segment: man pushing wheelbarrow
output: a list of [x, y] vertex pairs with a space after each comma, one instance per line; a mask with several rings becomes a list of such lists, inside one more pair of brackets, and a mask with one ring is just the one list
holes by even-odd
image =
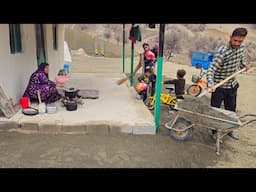
[[[242, 72], [247, 70], [251, 67], [246, 63], [244, 52], [244, 47], [242, 44], [245, 39], [247, 35], [247, 28], [236, 28], [232, 33], [229, 41], [227, 45], [220, 47], [218, 51], [215, 55], [206, 75], [208, 86], [211, 93], [212, 91], [211, 100], [211, 106], [219, 109], [223, 100], [225, 109], [231, 111], [236, 112], [236, 108], [237, 90], [239, 85], [235, 77], [231, 78], [219, 87], [214, 86], [233, 74], [238, 71]], [[233, 131], [228, 135], [235, 139], [239, 139], [238, 134]], [[214, 138], [216, 133], [213, 129], [212, 133]]]

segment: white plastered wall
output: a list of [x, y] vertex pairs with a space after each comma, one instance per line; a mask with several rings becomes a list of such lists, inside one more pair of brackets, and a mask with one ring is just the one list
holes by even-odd
[[[26, 87], [30, 76], [37, 68], [36, 50], [35, 29], [35, 24], [21, 24], [22, 48], [22, 53], [11, 54], [10, 51], [9, 24], [0, 24], [0, 69], [0, 84], [8, 97], [13, 99], [14, 103], [18, 103], [19, 98], [22, 96]], [[63, 51], [64, 43], [64, 31], [63, 24], [58, 25], [58, 49], [56, 50], [53, 49], [53, 41], [52, 24], [44, 24], [45, 36], [45, 45], [46, 49], [47, 61], [50, 65], [50, 73], [49, 77], [53, 80], [59, 69], [62, 68], [64, 61], [64, 55]]]

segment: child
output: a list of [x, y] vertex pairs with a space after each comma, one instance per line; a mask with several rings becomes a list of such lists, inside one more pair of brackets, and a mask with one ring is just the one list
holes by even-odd
[[144, 68], [145, 66], [144, 73], [146, 70], [146, 68], [152, 67], [150, 68], [154, 69], [156, 61], [156, 59], [155, 54], [151, 51], [149, 50], [145, 52], [144, 61], [144, 65], [145, 63]]
[[159, 47], [158, 43], [155, 43], [155, 44], [151, 50], [154, 54], [155, 56], [155, 60], [157, 60], [158, 53], [159, 51]]
[[[145, 69], [145, 73], [138, 77], [139, 84], [140, 83], [146, 83], [148, 85], [152, 80], [151, 81], [153, 74], [154, 76], [154, 72], [152, 67], [148, 67]], [[138, 94], [137, 98], [142, 99], [144, 101], [146, 100], [147, 96], [147, 89], [143, 90], [138, 90]]]
[[56, 77], [55, 76], [56, 86], [59, 87], [64, 87], [64, 85], [69, 79], [69, 78], [65, 70], [63, 69], [59, 70], [59, 71]]
[[186, 73], [187, 72], [183, 69], [179, 69], [177, 72], [177, 79], [169, 80], [164, 81], [164, 84], [174, 84], [175, 86], [175, 90], [176, 98], [179, 99], [184, 99], [183, 94], [184, 96], [185, 90], [185, 81], [184, 77]]

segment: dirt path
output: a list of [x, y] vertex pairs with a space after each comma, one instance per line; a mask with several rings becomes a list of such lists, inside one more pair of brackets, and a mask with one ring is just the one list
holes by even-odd
[[[163, 167], [256, 167], [256, 163], [255, 158], [256, 154], [255, 150], [256, 144], [256, 124], [253, 124], [239, 128], [240, 140], [234, 140], [228, 137], [226, 138], [221, 146], [221, 156], [215, 156], [215, 143], [210, 137], [206, 129], [202, 128], [194, 128], [192, 140], [184, 142], [177, 142], [170, 138], [164, 124], [169, 120], [168, 107], [162, 106], [160, 121], [160, 133], [154, 137], [142, 136], [139, 139], [141, 143], [134, 144], [139, 141], [132, 140], [134, 141], [133, 147], [139, 147], [146, 146], [150, 149], [142, 152], [148, 155], [148, 158], [153, 158], [152, 161], [158, 156], [162, 161]], [[237, 109], [239, 114], [254, 113], [256, 114], [256, 104], [255, 99], [256, 91], [255, 87], [256, 75], [250, 75], [242, 74], [237, 77], [240, 84], [238, 91]], [[191, 78], [192, 74], [199, 74], [198, 70], [187, 65], [180, 65], [166, 61], [163, 66], [163, 73], [166, 78], [175, 78], [177, 69], [182, 68], [187, 71], [186, 78], [187, 84], [191, 84]], [[73, 63], [73, 70], [80, 70], [81, 72], [92, 71], [98, 72], [98, 68], [92, 67], [92, 63], [89, 57], [81, 57]], [[110, 71], [121, 72], [122, 60], [120, 59], [112, 59], [104, 58], [104, 66], [100, 69], [106, 72]], [[126, 58], [126, 70], [129, 74], [130, 64], [130, 58]], [[161, 157], [159, 150], [165, 154]], [[157, 164], [152, 163], [152, 166], [161, 166]], [[137, 58], [133, 64], [137, 65]], [[164, 161], [170, 161], [166, 165]], [[129, 143], [128, 138], [125, 142]], [[95, 60], [93, 63], [97, 63]]]

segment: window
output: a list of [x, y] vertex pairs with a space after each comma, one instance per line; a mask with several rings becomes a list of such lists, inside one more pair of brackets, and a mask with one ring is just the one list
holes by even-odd
[[12, 54], [22, 52], [21, 34], [20, 25], [21, 24], [9, 24], [10, 41], [10, 50]]
[[57, 49], [57, 24], [52, 24], [53, 38], [53, 47], [56, 51]]

